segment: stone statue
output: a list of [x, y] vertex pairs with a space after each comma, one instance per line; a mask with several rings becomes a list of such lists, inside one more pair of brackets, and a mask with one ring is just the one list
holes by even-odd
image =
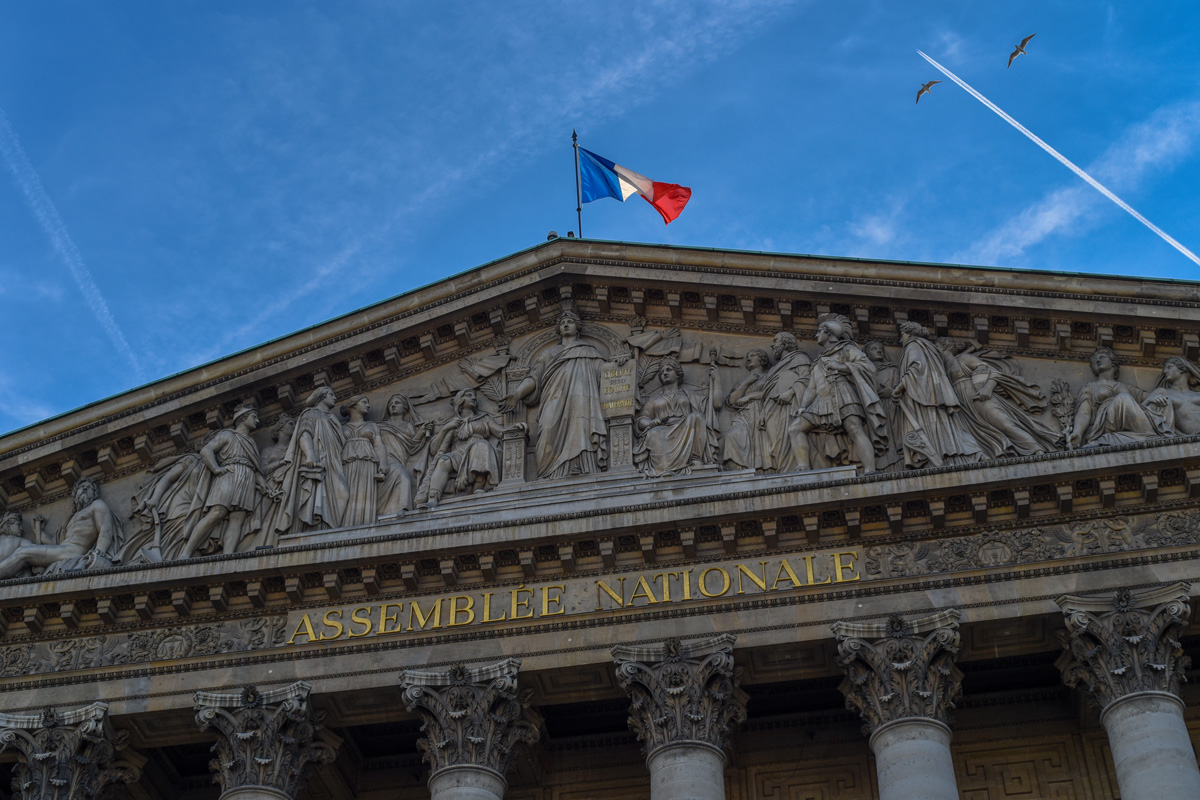
[[601, 412], [599, 392], [600, 369], [605, 359], [595, 347], [580, 338], [580, 317], [569, 310], [560, 316], [556, 327], [561, 343], [553, 346], [538, 360], [531, 375], [523, 379], [516, 389], [501, 399], [499, 408], [506, 412], [514, 411], [521, 402], [539, 406], [537, 443], [535, 447], [538, 475], [543, 478], [557, 478], [601, 472], [607, 462], [607, 428]]
[[767, 435], [763, 409], [766, 372], [771, 363], [771, 357], [767, 349], [753, 348], [745, 355], [745, 364], [748, 374], [726, 397], [724, 405], [735, 412], [733, 420], [725, 434], [723, 443], [722, 460], [725, 469], [751, 469], [762, 470], [768, 467], [772, 444]]
[[[9, 511], [0, 516], [0, 559], [5, 559], [24, 544], [31, 543], [24, 533], [23, 520], [22, 516], [19, 512]], [[39, 516], [34, 519], [35, 531], [34, 544], [40, 539], [46, 518]]]
[[899, 366], [888, 358], [884, 344], [878, 340], [870, 340], [864, 344], [863, 351], [875, 366], [875, 380], [876, 392], [887, 415], [888, 431], [888, 446], [884, 453], [876, 453], [876, 469], [882, 472], [903, 466], [897, 436], [900, 429], [901, 412], [898, 403], [892, 399], [892, 393], [899, 380]]
[[342, 460], [345, 438], [340, 420], [333, 411], [337, 396], [330, 387], [319, 387], [305, 400], [306, 407], [299, 417], [285, 457], [281, 477], [282, 502], [280, 511], [269, 530], [264, 530], [258, 541], [259, 546], [275, 546], [279, 534], [290, 530], [303, 531], [337, 528], [342, 526], [349, 503], [350, 492]]
[[180, 556], [184, 558], [191, 557], [208, 548], [209, 539], [219, 539], [221, 552], [228, 554], [236, 552], [248, 530], [247, 522], [257, 506], [260, 492], [277, 501], [280, 491], [266, 487], [262, 472], [257, 445], [250, 435], [259, 425], [258, 411], [250, 405], [243, 405], [234, 412], [233, 427], [221, 430], [199, 451], [199, 458], [208, 472], [201, 475], [196, 497], [203, 497], [200, 507], [202, 515], [190, 532]]
[[788, 440], [788, 427], [794, 412], [798, 411], [800, 402], [810, 375], [811, 362], [808, 356], [801, 351], [794, 335], [785, 331], [775, 334], [771, 348], [774, 362], [764, 379], [763, 425], [767, 440], [772, 443], [767, 469], [776, 472], [787, 472], [802, 468]]
[[[799, 409], [789, 428], [789, 438], [799, 470], [829, 464], [860, 463], [865, 472], [876, 472], [876, 453], [886, 453], [888, 447], [886, 414], [875, 389], [875, 365], [854, 342], [850, 320], [839, 314], [825, 314], [820, 317], [815, 339], [824, 349], [815, 364], [799, 404]], [[822, 452], [813, 453], [809, 442], [813, 433], [824, 434]]]
[[262, 450], [261, 455], [261, 460], [263, 472], [269, 483], [283, 464], [286, 456], [287, 450], [296, 426], [296, 420], [286, 413], [280, 414], [272, 428], [272, 444]]
[[341, 525], [352, 526], [374, 523], [378, 516], [378, 484], [387, 477], [383, 467], [388, 460], [377, 423], [365, 420], [370, 408], [370, 400], [364, 395], [355, 395], [341, 406], [342, 415], [350, 417], [343, 427], [344, 441], [342, 452], [342, 460], [349, 494], [348, 503]]
[[968, 341], [947, 337], [936, 339], [936, 346], [943, 356], [943, 363], [960, 400], [961, 421], [971, 432], [988, 455], [993, 458], [1017, 455], [1031, 455], [1055, 450], [1060, 434], [1033, 415], [1046, 409], [1046, 398], [1038, 386], [1028, 383], [1011, 364], [1009, 359], [982, 350], [973, 352]]
[[1083, 387], [1077, 395], [1075, 415], [1068, 441], [1071, 448], [1112, 445], [1172, 435], [1173, 431], [1163, 416], [1152, 413], [1140, 403], [1146, 398], [1146, 393], [1138, 387], [1118, 380], [1119, 364], [1112, 350], [1101, 346], [1090, 357], [1090, 367], [1096, 379]]
[[901, 339], [904, 349], [900, 366], [901, 376], [893, 391], [893, 399], [899, 402], [902, 412], [900, 435], [906, 465], [913, 468], [923, 468], [927, 466], [960, 465], [975, 463], [983, 459], [984, 452], [972, 434], [957, 421], [956, 417], [960, 412], [960, 401], [945, 370], [941, 354], [928, 339], [928, 331], [917, 322], [906, 321], [900, 325]]
[[132, 496], [130, 517], [139, 520], [139, 529], [127, 538], [122, 556], [123, 562], [129, 564], [145, 562], [151, 563], [182, 558], [184, 547], [202, 512], [204, 496], [199, 493], [202, 478], [209, 473], [198, 452], [186, 452], [162, 460], [151, 469], [148, 476]]
[[[464, 389], [457, 394], [453, 402], [455, 416], [444, 424], [434, 436], [430, 446], [434, 453], [427, 483], [422, 486], [417, 498], [418, 508], [434, 509], [450, 485], [450, 477], [455, 477], [451, 489], [456, 493], [481, 493], [495, 487], [501, 479], [500, 456], [495, 442], [504, 435], [505, 429], [488, 414], [478, 411], [478, 400], [474, 390]], [[511, 429], [525, 431], [525, 424], [519, 423]]]
[[90, 477], [80, 477], [72, 491], [74, 511], [57, 537], [58, 544], [47, 544], [24, 541], [0, 562], [0, 579], [18, 576], [26, 567], [43, 567], [46, 575], [109, 567], [121, 561], [118, 555], [122, 545], [122, 531], [119, 521], [100, 495], [99, 486]]
[[682, 367], [674, 357], [666, 356], [659, 362], [657, 375], [662, 386], [645, 399], [635, 422], [636, 437], [633, 453], [633, 461], [640, 471], [649, 477], [689, 474], [693, 467], [717, 463], [717, 437], [715, 413], [720, 404], [714, 385], [716, 363], [709, 365], [707, 393], [703, 393], [685, 385]]
[[1157, 387], [1147, 397], [1143, 404], [1151, 413], [1162, 418], [1163, 422], [1171, 427], [1177, 435], [1200, 435], [1200, 368], [1183, 357], [1171, 357], [1165, 363]]
[[398, 514], [404, 510], [413, 510], [416, 506], [415, 498], [422, 478], [426, 472], [433, 422], [422, 422], [413, 408], [410, 400], [405, 394], [394, 394], [388, 400], [384, 417], [378, 424], [386, 456], [383, 466], [385, 477], [378, 489], [378, 512], [380, 516]]

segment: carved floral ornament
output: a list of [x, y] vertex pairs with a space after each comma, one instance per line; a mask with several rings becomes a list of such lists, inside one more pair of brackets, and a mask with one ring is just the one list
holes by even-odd
[[1191, 616], [1189, 597], [1190, 587], [1186, 582], [1139, 590], [1121, 589], [1111, 595], [1093, 596], [1064, 595], [1056, 601], [1063, 611], [1067, 630], [1058, 634], [1065, 649], [1057, 663], [1067, 686], [1085, 688], [1090, 700], [1102, 710], [1115, 701], [1129, 694], [1146, 691], [1169, 692], [1178, 695], [1191, 661], [1184, 653], [1179, 639]]
[[[1177, 356], [1166, 361], [1153, 391], [1122, 380], [1114, 352], [1100, 347], [1089, 361], [1094, 379], [1073, 390], [1058, 377], [1047, 392], [1023, 374], [1020, 360], [963, 338], [940, 337], [912, 321], [901, 324], [901, 347], [856, 342], [854, 323], [838, 313], [819, 317], [815, 343], [802, 343], [788, 330], [760, 342], [694, 339], [677, 329], [647, 329], [635, 322], [626, 335], [565, 310], [552, 328], [531, 336], [512, 354], [508, 345], [459, 360], [457, 371], [381, 396], [339, 398], [327, 384], [310, 392], [297, 416], [278, 415], [267, 434], [251, 401], [240, 404], [227, 426], [149, 468], [125, 508], [113, 497], [75, 497], [76, 507], [55, 534], [33, 515], [31, 533], [18, 513], [0, 518], [0, 580], [39, 570], [75, 571], [117, 564], [154, 563], [279, 545], [281, 537], [311, 531], [347, 529], [430, 511], [452, 499], [463, 500], [507, 486], [620, 472], [654, 478], [735, 471], [775, 474], [843, 466], [881, 472], [966, 465], [1060, 451], [1200, 434], [1200, 368]], [[1003, 557], [1003, 545], [995, 545], [989, 558]], [[85, 475], [75, 487], [96, 486]]]
[[261, 693], [253, 685], [236, 692], [198, 692], [195, 699], [196, 721], [201, 729], [217, 733], [218, 737], [212, 748], [215, 757], [209, 764], [224, 793], [239, 787], [266, 786], [295, 797], [308, 765], [320, 765], [334, 761], [340, 738], [322, 728], [324, 713], [311, 710], [307, 704], [312, 685], [302, 681]]
[[83, 708], [62, 712], [49, 707], [39, 714], [0, 714], [0, 752], [15, 751], [20, 757], [13, 770], [13, 795], [22, 800], [93, 800], [100, 797], [110, 785], [136, 782], [140, 776], [142, 758], [132, 753], [118, 761], [117, 754], [126, 748], [127, 733], [114, 731], [108, 716], [108, 704], [97, 702]]
[[674, 637], [656, 646], [617, 646], [612, 649], [618, 682], [631, 699], [629, 724], [640, 740], [648, 757], [662, 747], [684, 744], [702, 744], [724, 751], [732, 731], [745, 721], [747, 696], [738, 686], [742, 668], [735, 666], [732, 651], [736, 637], [730, 633], [708, 639], [684, 643]]
[[509, 769], [518, 747], [535, 745], [541, 739], [543, 722], [541, 716], [529, 706], [530, 693], [517, 691], [517, 677], [520, 660], [507, 659], [491, 665], [475, 668], [457, 664], [444, 671], [407, 670], [401, 673], [400, 680], [407, 709], [418, 714], [422, 721], [419, 749], [433, 773], [461, 765], [488, 769], [503, 777]]
[[847, 674], [839, 688], [845, 696], [847, 708], [857, 711], [862, 718], [867, 736], [886, 723], [905, 718], [929, 718], [948, 725], [949, 712], [961, 693], [962, 674], [954, 662], [960, 643], [959, 627], [960, 611], [951, 609], [911, 621], [895, 614], [882, 623], [837, 622], [831, 627], [838, 640], [837, 662]]

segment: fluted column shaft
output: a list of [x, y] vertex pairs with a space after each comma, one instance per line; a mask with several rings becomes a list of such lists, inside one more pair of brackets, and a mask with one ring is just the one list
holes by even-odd
[[1062, 596], [1056, 601], [1063, 611], [1067, 630], [1060, 634], [1065, 651], [1057, 662], [1067, 686], [1084, 688], [1092, 702], [1099, 707], [1113, 757], [1122, 800], [1162, 800], [1179, 797], [1200, 798], [1200, 771], [1183, 717], [1184, 705], [1178, 693], [1191, 659], [1184, 655], [1179, 639], [1190, 617], [1189, 584], [1178, 583], [1141, 590], [1122, 589], [1105, 596]]
[[839, 641], [837, 660], [847, 674], [840, 687], [849, 708], [860, 713], [875, 758], [880, 800], [959, 800], [950, 746], [951, 730], [948, 725], [949, 712], [961, 691], [962, 674], [954, 662], [959, 646], [959, 611], [951, 610], [909, 621], [895, 614], [883, 623], [837, 622], [832, 628]]
[[433, 800], [501, 800], [508, 784], [504, 776], [511, 766], [514, 752], [518, 747], [533, 745], [540, 740], [543, 722], [539, 714], [529, 707], [528, 693], [517, 694], [517, 678], [520, 660], [508, 659], [485, 667], [468, 667], [459, 663], [443, 671], [406, 670], [400, 677], [407, 710], [417, 713], [424, 723], [418, 745], [431, 769], [428, 785]]
[[728, 634], [686, 644], [672, 638], [660, 645], [612, 648], [619, 683], [631, 698], [630, 725], [644, 745], [651, 778], [651, 800], [724, 800], [724, 751], [731, 731], [746, 719], [746, 695], [737, 686], [741, 670], [733, 665], [732, 648], [736, 637]]

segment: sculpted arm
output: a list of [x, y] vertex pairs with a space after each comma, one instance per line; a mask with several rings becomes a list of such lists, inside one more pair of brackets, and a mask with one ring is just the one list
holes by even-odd
[[501, 399], [499, 403], [500, 410], [504, 412], [512, 412], [532, 394], [537, 389], [537, 380], [532, 376], [527, 376], [518, 385], [515, 390]]
[[103, 501], [98, 500], [93, 503], [91, 512], [95, 523], [98, 534], [94, 549], [107, 556], [111, 554], [110, 549], [114, 541], [113, 513]]

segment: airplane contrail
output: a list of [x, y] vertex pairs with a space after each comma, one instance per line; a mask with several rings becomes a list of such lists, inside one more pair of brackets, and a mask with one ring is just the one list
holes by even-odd
[[60, 257], [68, 268], [75, 282], [102, 328], [118, 351], [129, 360], [138, 378], [143, 376], [142, 367], [110, 312], [109, 308], [57, 211], [23, 149], [4, 112], [0, 108], [0, 152], [25, 196], [28, 205]]
[[982, 95], [968, 84], [922, 51], [918, 50], [920, 56], [1044, 150], [1094, 188], [1128, 213], [1196, 264], [1200, 266], [1200, 259], [1191, 251], [1151, 222], [1095, 179]]

